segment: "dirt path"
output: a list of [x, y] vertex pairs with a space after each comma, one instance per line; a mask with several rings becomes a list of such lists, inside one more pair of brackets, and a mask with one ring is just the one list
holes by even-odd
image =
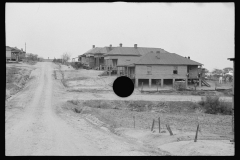
[[53, 75], [54, 64], [47, 62], [36, 63], [37, 69], [34, 70], [31, 75], [31, 81], [27, 84], [23, 90], [6, 102], [5, 123], [5, 154], [8, 155], [146, 155], [150, 153], [139, 145], [128, 141], [109, 132], [96, 128], [88, 123], [84, 119], [70, 116], [63, 118], [57, 114], [57, 107], [64, 101], [63, 97], [64, 93], [58, 85], [58, 82], [54, 80]]

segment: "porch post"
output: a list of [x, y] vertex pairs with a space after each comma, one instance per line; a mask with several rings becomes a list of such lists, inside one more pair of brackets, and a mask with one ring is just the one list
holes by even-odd
[[149, 87], [151, 87], [151, 79], [149, 79]]
[[135, 77], [135, 87], [138, 87], [138, 78]]
[[186, 88], [188, 88], [188, 78], [186, 78]]
[[174, 88], [175, 79], [174, 77], [173, 80], [173, 86]]
[[161, 86], [162, 88], [164, 84], [162, 83], [164, 83], [164, 79], [161, 79]]

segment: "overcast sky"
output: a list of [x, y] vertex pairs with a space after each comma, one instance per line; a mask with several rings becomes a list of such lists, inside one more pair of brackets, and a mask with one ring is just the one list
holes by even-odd
[[133, 47], [135, 43], [140, 47], [148, 47], [161, 48], [169, 52], [178, 54], [182, 56], [189, 56], [194, 60], [203, 64], [210, 71], [215, 68], [233, 67], [233, 62], [226, 59], [235, 57], [235, 43], [234, 39], [235, 23], [234, 3], [130, 3], [118, 2], [116, 3], [6, 3], [6, 45], [12, 47], [16, 47], [25, 49], [25, 41], [27, 53], [33, 53], [45, 58], [60, 58], [61, 54], [65, 52], [69, 52], [72, 58], [76, 57], [91, 49], [93, 44], [97, 47], [111, 46], [119, 46], [120, 43], [127, 47]]

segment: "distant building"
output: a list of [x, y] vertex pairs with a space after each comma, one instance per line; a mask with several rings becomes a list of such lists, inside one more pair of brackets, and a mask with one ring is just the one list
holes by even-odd
[[16, 47], [12, 47], [6, 46], [6, 60], [9, 61], [7, 60], [18, 61], [16, 60], [22, 61], [26, 56], [26, 54], [23, 50], [22, 48], [21, 50]]
[[94, 67], [99, 67], [99, 65], [104, 66], [100, 69], [103, 69], [111, 74], [124, 75], [129, 77], [135, 82], [135, 86], [142, 82], [147, 83], [150, 85], [160, 83], [162, 87], [165, 84], [174, 84], [175, 80], [185, 80], [187, 85], [188, 80], [197, 80], [200, 82], [199, 85], [200, 87], [203, 82], [205, 85], [209, 85], [202, 79], [202, 64], [198, 62], [191, 60], [190, 57], [183, 57], [177, 54], [168, 52], [163, 49], [159, 48], [138, 47], [135, 43], [133, 47], [123, 47], [121, 43], [118, 47], [112, 47], [112, 44], [108, 47], [97, 47], [96, 48], [94, 44], [92, 49], [82, 55], [79, 56], [79, 59], [82, 63], [90, 65], [94, 70]]

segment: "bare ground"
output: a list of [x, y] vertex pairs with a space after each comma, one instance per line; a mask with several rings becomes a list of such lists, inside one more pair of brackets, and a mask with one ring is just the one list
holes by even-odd
[[42, 62], [35, 65], [36, 69], [31, 74], [32, 80], [25, 86], [23, 90], [6, 102], [5, 123], [5, 141], [6, 139], [5, 148], [5, 155], [83, 155], [161, 155], [163, 154], [149, 149], [134, 142], [115, 135], [109, 132], [105, 132], [104, 130], [96, 128], [81, 117], [73, 117], [65, 115], [59, 116], [58, 109], [63, 104], [64, 100], [62, 97], [64, 97], [66, 93], [60, 81], [55, 81], [53, 72], [56, 65], [52, 63]]

